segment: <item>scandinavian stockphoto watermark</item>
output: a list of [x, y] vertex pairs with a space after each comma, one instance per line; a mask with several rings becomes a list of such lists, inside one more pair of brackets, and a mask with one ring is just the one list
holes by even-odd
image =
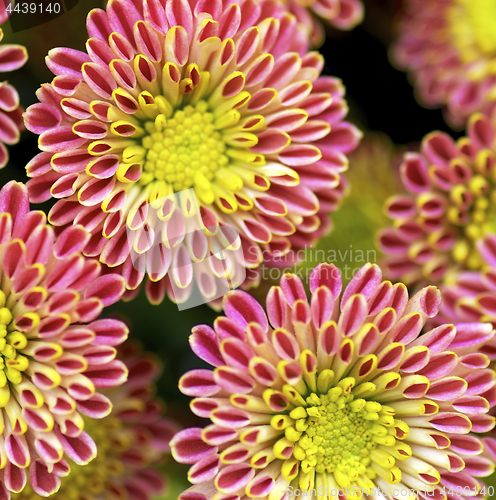
[[[265, 250], [258, 246], [248, 245], [244, 251], [239, 230], [222, 221], [222, 214], [213, 215], [212, 210], [202, 209], [193, 188], [165, 195], [158, 190], [129, 190], [126, 201], [128, 215], [125, 221], [128, 250], [134, 268], [138, 273], [147, 274], [152, 281], [159, 281], [167, 276], [168, 294], [173, 297], [181, 311], [222, 298], [229, 291], [239, 287], [245, 280], [248, 268], [263, 262], [269, 264], [259, 267], [260, 279], [278, 281], [287, 273], [293, 273], [307, 283], [313, 266], [304, 266], [302, 262], [334, 263], [336, 267], [326, 272], [334, 272], [349, 280], [360, 271], [364, 263], [376, 261], [376, 251], [356, 249], [351, 246], [344, 250], [303, 249], [291, 250], [280, 255]], [[120, 223], [120, 215], [116, 213], [116, 221]]]
[[[313, 266], [302, 265], [302, 263], [331, 263], [336, 265], [340, 270], [341, 276], [347, 281], [357, 274], [365, 263], [373, 263], [377, 262], [377, 252], [373, 249], [364, 250], [355, 248], [350, 244], [348, 249], [319, 249], [309, 248], [305, 249], [291, 250], [283, 256], [278, 257], [270, 256], [270, 262], [274, 267], [263, 266], [261, 270], [261, 279], [269, 279], [277, 282], [285, 273], [291, 273], [299, 276], [302, 280], [307, 282]], [[289, 267], [287, 263], [293, 263]]]
[[296, 497], [321, 498], [337, 500], [347, 498], [361, 498], [365, 495], [369, 495], [374, 497], [395, 498], [401, 498], [405, 499], [410, 498], [416, 499], [428, 497], [434, 498], [440, 494], [444, 495], [473, 496], [479, 495], [484, 496], [494, 497], [495, 490], [493, 486], [472, 487], [459, 485], [451, 487], [441, 486], [428, 486], [423, 490], [393, 487], [387, 490], [376, 487], [368, 489], [357, 486], [342, 488], [332, 488], [321, 485], [317, 488], [309, 489], [301, 489], [288, 486], [286, 490], [286, 495], [290, 498]]
[[[135, 200], [130, 193], [129, 202], [133, 207], [128, 214], [126, 222], [127, 242], [134, 269], [140, 273], [147, 273], [152, 280], [157, 281], [168, 275], [168, 284], [179, 310], [185, 310], [220, 298], [230, 291], [240, 286], [246, 278], [246, 266], [240, 236], [236, 229], [228, 225], [217, 222], [210, 212], [202, 211], [193, 189], [189, 189], [164, 196], [149, 193], [145, 196], [137, 190]], [[148, 202], [151, 197], [154, 201]]]
[[38, 0], [34, 1], [18, 0], [1, 0], [3, 4], [6, 13], [9, 18], [8, 21], [14, 33], [26, 30], [43, 24], [53, 20], [65, 14], [74, 8], [79, 2], [79, 0]]

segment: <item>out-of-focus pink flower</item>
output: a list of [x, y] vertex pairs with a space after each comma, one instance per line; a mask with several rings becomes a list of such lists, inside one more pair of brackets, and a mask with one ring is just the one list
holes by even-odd
[[[461, 495], [447, 498], [461, 500], [479, 495], [483, 484], [479, 479], [494, 472], [495, 458], [483, 455], [483, 441], [476, 435], [492, 430], [496, 420], [487, 412], [496, 404], [495, 377], [487, 356], [480, 352], [496, 334], [490, 324], [476, 323], [445, 324], [419, 336], [427, 320], [438, 315], [442, 296], [435, 286], [426, 287], [409, 299], [405, 284], [383, 281], [379, 266], [368, 264], [361, 268], [341, 295], [341, 276], [335, 265], [321, 264], [310, 275], [311, 300], [307, 298], [301, 279], [289, 273], [267, 294], [266, 311], [247, 293], [235, 290], [224, 298], [224, 315], [216, 319], [213, 329], [205, 325], [195, 327], [189, 343], [197, 356], [215, 367], [213, 371], [206, 369], [191, 370], [180, 379], [180, 390], [193, 398], [190, 406], [195, 415], [212, 420], [206, 428], [189, 428], [177, 434], [171, 444], [173, 457], [181, 463], [193, 464], [188, 474], [193, 486], [181, 495], [180, 500], [243, 499], [254, 498], [280, 500], [291, 498], [290, 491], [324, 488], [328, 498], [359, 498], [379, 498], [372, 488], [387, 492], [387, 498], [399, 498], [420, 499], [446, 499], [442, 489], [461, 485]], [[342, 489], [344, 493], [328, 493]]]
[[[19, 96], [15, 88], [5, 81], [0, 83], [0, 168], [2, 168], [7, 164], [9, 156], [5, 144], [10, 145], [16, 144], [19, 141], [20, 133], [24, 128], [22, 116], [23, 108], [19, 106]], [[0, 73], [13, 71], [23, 66], [27, 60], [28, 56], [24, 46], [12, 44], [4, 44], [0, 46]], [[3, 0], [0, 4], [0, 24], [6, 22], [9, 16], [6, 10], [5, 3]], [[3, 32], [0, 28], [0, 42], [3, 38]]]
[[435, 131], [423, 139], [420, 153], [406, 153], [401, 168], [402, 181], [409, 194], [393, 196], [386, 202], [385, 213], [393, 219], [393, 226], [379, 232], [379, 246], [386, 255], [384, 263], [387, 276], [402, 281], [408, 285], [424, 283], [453, 283], [458, 272], [468, 270], [479, 271], [484, 264], [476, 243], [486, 235], [496, 233], [494, 204], [496, 199], [495, 180], [496, 157], [494, 124], [485, 115], [477, 114], [472, 116], [468, 124], [467, 135], [455, 142], [449, 135]]
[[361, 0], [282, 0], [282, 2], [289, 11], [294, 14], [297, 19], [306, 29], [312, 46], [317, 47], [324, 43], [325, 33], [321, 21], [342, 30], [349, 30], [353, 28], [358, 24], [362, 22], [364, 14], [364, 8]]
[[125, 289], [124, 279], [116, 275], [101, 276], [100, 263], [84, 258], [80, 252], [91, 237], [83, 227], [76, 225], [67, 228], [55, 239], [53, 229], [46, 224], [46, 215], [40, 211], [29, 211], [28, 189], [22, 184], [12, 181], [0, 190], [0, 430], [0, 498], [9, 500], [11, 492], [21, 492], [26, 485], [28, 473], [30, 486], [39, 496], [46, 496], [58, 490], [61, 478], [71, 471], [66, 457], [82, 467], [96, 456], [96, 445], [85, 429], [83, 414], [89, 419], [101, 419], [111, 412], [111, 402], [99, 390], [119, 386], [127, 379], [127, 369], [121, 361], [115, 360], [117, 346], [127, 338], [128, 329], [122, 322], [112, 319], [97, 319], [104, 307], [118, 301]]
[[[154, 466], [159, 466], [170, 450], [169, 442], [179, 429], [177, 423], [163, 417], [165, 409], [162, 401], [154, 397], [155, 389], [154, 384], [161, 370], [160, 362], [156, 357], [148, 353], [142, 353], [135, 343], [126, 343], [119, 351], [118, 356], [125, 364], [129, 371], [128, 379], [121, 387], [102, 391], [112, 404], [112, 412], [101, 420], [85, 419], [86, 430], [96, 444], [98, 453], [95, 459], [84, 467], [71, 463], [71, 473], [63, 479], [59, 491], [50, 497], [54, 500], [81, 500], [136, 499], [147, 500], [164, 493], [165, 479]], [[22, 492], [13, 496], [12, 500], [34, 500], [39, 498], [29, 487]]]
[[392, 55], [393, 61], [401, 67], [410, 71], [420, 101], [427, 106], [445, 106], [447, 118], [454, 126], [463, 126], [472, 113], [479, 111], [489, 114], [496, 105], [496, 38], [494, 26], [496, 25], [496, 8], [493, 0], [408, 0], [407, 5], [398, 25], [399, 38], [393, 47]]
[[[215, 297], [218, 276], [224, 272], [209, 237], [232, 227], [240, 236], [248, 282], [256, 281], [260, 262], [291, 255], [291, 251], [311, 244], [332, 228], [328, 215], [339, 206], [347, 185], [341, 173], [348, 167], [346, 154], [356, 147], [360, 134], [354, 126], [342, 121], [347, 112], [342, 83], [337, 78], [319, 77], [324, 62], [321, 54], [306, 51], [308, 43], [304, 28], [274, 0], [242, 1], [224, 6], [221, 0], [190, 3], [186, 0], [151, 1], [109, 0], [106, 12], [97, 8], [88, 15], [87, 53], [65, 48], [51, 50], [46, 63], [57, 77], [37, 92], [41, 103], [31, 106], [25, 114], [26, 128], [40, 135], [39, 144], [43, 152], [27, 165], [31, 201], [39, 203], [52, 197], [59, 199], [48, 216], [54, 225], [83, 224], [93, 235], [84, 251], [125, 276], [128, 289], [137, 291], [146, 273], [134, 266], [126, 233], [135, 232], [134, 252], [155, 263], [145, 289], [152, 303], [161, 303], [166, 293], [178, 302], [188, 300], [196, 275], [204, 297]], [[191, 188], [200, 207], [201, 231], [190, 230], [189, 197], [173, 205], [160, 201], [169, 195]], [[164, 224], [152, 232], [145, 225], [149, 203], [157, 210]], [[228, 273], [240, 265], [239, 258], [226, 258]], [[182, 293], [172, 293], [171, 280]]]

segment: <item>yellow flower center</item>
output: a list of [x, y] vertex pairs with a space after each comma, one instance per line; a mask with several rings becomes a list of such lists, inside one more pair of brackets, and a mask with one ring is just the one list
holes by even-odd
[[[481, 55], [490, 58], [496, 56], [496, 0], [457, 0], [449, 8], [447, 12], [447, 16], [454, 45], [459, 49], [462, 60], [467, 63], [481, 59]], [[484, 75], [489, 68], [480, 61], [484, 67], [475, 68], [470, 76], [475, 79]]]
[[5, 407], [10, 398], [9, 382], [16, 385], [21, 383], [22, 379], [22, 372], [28, 368], [29, 364], [28, 358], [18, 353], [18, 351], [26, 347], [28, 342], [26, 336], [15, 330], [12, 321], [12, 314], [9, 308], [5, 307], [6, 303], [6, 296], [4, 292], [0, 290], [0, 408]]
[[[100, 421], [94, 421], [85, 418], [85, 429], [90, 435], [96, 444], [98, 451], [97, 457], [85, 466], [80, 466], [70, 461], [71, 471], [69, 475], [63, 478], [59, 491], [49, 498], [55, 500], [92, 500], [98, 495], [104, 493], [113, 477], [120, 477], [124, 472], [124, 464], [117, 457], [131, 446], [129, 438], [123, 429], [122, 421], [112, 417], [108, 417]], [[33, 492], [28, 484], [21, 493], [12, 495], [12, 500], [33, 500], [41, 498]], [[117, 483], [112, 485], [115, 490]], [[125, 493], [121, 493], [123, 498]]]
[[[496, 212], [494, 208], [496, 201], [496, 189], [492, 188], [491, 184], [483, 175], [474, 175], [467, 185], [457, 184], [451, 191], [451, 201], [455, 203], [448, 211], [448, 218], [450, 222], [460, 227], [460, 234], [452, 250], [453, 259], [458, 263], [462, 263], [469, 269], [478, 271], [484, 264], [475, 244], [481, 238], [496, 231]], [[468, 213], [469, 221], [464, 220], [466, 212], [458, 208], [466, 202], [468, 196], [474, 197]]]
[[[253, 204], [240, 192], [246, 182], [251, 183], [250, 171], [246, 172], [246, 168], [256, 168], [265, 164], [265, 159], [262, 155], [249, 152], [248, 149], [258, 143], [257, 135], [242, 129], [247, 126], [253, 131], [263, 126], [263, 117], [255, 116], [247, 125], [237, 110], [231, 110], [226, 113], [215, 114], [207, 102], [202, 100], [179, 108], [174, 111], [160, 95], [154, 98], [154, 105], [157, 111], [150, 113], [148, 121], [142, 120], [140, 127], [134, 127], [141, 140], [126, 147], [122, 154], [122, 161], [117, 172], [117, 178], [124, 183], [138, 181], [139, 185], [150, 188], [155, 195], [150, 197], [161, 198], [193, 187], [198, 200], [207, 205], [215, 203], [226, 213], [232, 213], [238, 209], [238, 201], [234, 195], [241, 196], [249, 209]], [[259, 191], [268, 189], [269, 183], [265, 186], [259, 187]], [[125, 122], [116, 122], [116, 127]]]
[[[325, 392], [328, 382], [334, 378], [334, 371], [327, 369], [318, 374], [318, 391], [304, 397], [288, 385], [283, 390], [295, 407], [286, 415], [274, 416], [271, 422], [272, 427], [284, 430], [284, 436], [274, 446], [274, 456], [284, 461], [281, 472], [283, 477], [289, 481], [299, 478], [298, 483], [301, 489], [312, 489], [314, 474], [331, 474], [341, 489], [355, 484], [364, 489], [371, 489], [375, 486], [372, 480], [378, 475], [391, 484], [397, 484], [401, 479], [401, 471], [396, 464], [396, 460], [405, 460], [413, 455], [409, 446], [401, 442], [409, 433], [408, 425], [395, 418], [395, 410], [376, 401], [370, 401], [358, 396], [374, 390], [375, 385], [367, 382], [356, 385], [356, 380], [352, 377], [344, 378]], [[257, 465], [260, 454], [256, 454], [253, 459]], [[291, 450], [291, 458], [287, 450]]]
[[353, 401], [353, 394], [338, 396], [339, 388], [335, 388], [327, 394], [318, 396], [314, 393], [308, 398], [315, 405], [306, 409], [302, 407], [291, 413], [296, 417], [301, 416], [296, 422], [296, 428], [305, 429], [302, 435], [295, 445], [295, 457], [302, 459], [301, 467], [304, 472], [313, 467], [320, 473], [338, 470], [352, 478], [356, 478], [360, 474], [364, 474], [370, 462], [369, 453], [377, 446], [372, 440], [372, 432], [373, 420], [377, 419], [381, 408], [380, 403], [366, 402], [362, 399]]
[[171, 119], [167, 119], [163, 114], [158, 115], [155, 121], [150, 121], [145, 124], [145, 130], [150, 134], [143, 138], [142, 145], [146, 150], [146, 159], [144, 165], [145, 172], [139, 181], [143, 185], [147, 184], [152, 180], [165, 180], [173, 186], [175, 192], [190, 188], [197, 184], [203, 185], [214, 180], [216, 172], [229, 163], [229, 158], [225, 155], [226, 147], [219, 132], [215, 130], [213, 114], [208, 111], [207, 102], [201, 101], [194, 107], [190, 105], [176, 111]]

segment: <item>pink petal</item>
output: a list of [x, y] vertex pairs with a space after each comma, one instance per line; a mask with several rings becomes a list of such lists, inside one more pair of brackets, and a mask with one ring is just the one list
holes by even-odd
[[28, 190], [24, 184], [13, 181], [9, 181], [0, 191], [0, 212], [7, 212], [11, 214], [13, 228], [16, 228], [20, 224], [22, 224], [23, 219], [29, 211], [29, 207]]
[[66, 48], [56, 48], [51, 50], [50, 50], [46, 60], [47, 67], [56, 75], [65, 75], [67, 74], [82, 77], [81, 68], [83, 64], [90, 61], [89, 56], [85, 53], [77, 50]]
[[43, 497], [50, 496], [59, 490], [61, 482], [61, 478], [57, 475], [49, 472], [47, 466], [40, 460], [36, 460], [29, 466], [29, 475], [30, 485], [35, 493]]
[[87, 433], [83, 431], [79, 437], [70, 437], [63, 434], [57, 426], [55, 430], [65, 452], [70, 459], [78, 465], [86, 465], [97, 456], [97, 449], [95, 443]]
[[171, 449], [174, 459], [180, 463], [192, 464], [212, 455], [216, 454], [217, 448], [209, 445], [202, 440], [202, 429], [196, 428], [191, 428], [178, 432], [171, 442]]

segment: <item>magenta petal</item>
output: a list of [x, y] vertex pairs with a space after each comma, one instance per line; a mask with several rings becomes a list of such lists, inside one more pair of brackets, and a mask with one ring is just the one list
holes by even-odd
[[96, 392], [90, 399], [83, 401], [77, 401], [77, 407], [78, 411], [84, 415], [93, 419], [100, 419], [105, 417], [109, 415], [112, 410], [112, 404], [110, 400], [105, 396]]
[[64, 258], [73, 254], [81, 252], [89, 239], [90, 235], [82, 226], [73, 226], [64, 230], [58, 237], [54, 247], [54, 254], [59, 258]]
[[50, 496], [59, 490], [61, 482], [61, 478], [57, 475], [49, 472], [46, 465], [39, 460], [33, 462], [29, 468], [29, 476], [30, 484], [34, 492], [43, 497]]
[[268, 327], [267, 318], [263, 309], [257, 301], [245, 292], [239, 291], [233, 291], [225, 296], [223, 302], [223, 306], [227, 317], [234, 320], [242, 325], [247, 325], [253, 322], [259, 324], [265, 331]]
[[8, 460], [6, 466], [4, 470], [4, 481], [6, 486], [8, 490], [14, 493], [18, 493], [23, 490], [25, 486], [27, 481], [27, 477], [25, 469], [18, 468], [9, 461]]
[[360, 268], [343, 292], [341, 303], [341, 307], [342, 309], [351, 296], [359, 293], [364, 295], [367, 299], [375, 293], [382, 279], [382, 272], [377, 264], [371, 264], [369, 263]]
[[123, 343], [127, 338], [129, 334], [129, 329], [124, 322], [114, 319], [107, 318], [95, 321], [89, 325], [90, 329], [94, 332], [96, 336], [93, 343], [97, 345], [113, 346], [117, 346]]
[[5, 143], [11, 145], [16, 144], [19, 140], [20, 136], [20, 132], [18, 124], [13, 120], [12, 113], [8, 113], [0, 112], [0, 140]]
[[10, 462], [20, 468], [24, 468], [29, 464], [30, 454], [27, 442], [24, 436], [16, 436], [12, 434], [5, 439], [5, 452]]
[[313, 294], [319, 286], [324, 286], [330, 290], [334, 298], [337, 298], [341, 292], [342, 284], [341, 274], [338, 268], [333, 264], [320, 264], [314, 268], [310, 276], [310, 289]]
[[19, 105], [19, 97], [17, 92], [14, 87], [6, 83], [0, 85], [0, 109], [10, 112], [14, 111]]
[[203, 459], [216, 453], [217, 449], [216, 447], [206, 444], [202, 439], [202, 429], [198, 428], [189, 428], [177, 433], [171, 442], [171, 448], [172, 454], [175, 460], [180, 463], [191, 464], [195, 463]]
[[179, 385], [181, 392], [189, 396], [196, 397], [200, 396], [205, 397], [212, 396], [218, 392], [219, 392], [220, 388], [214, 380], [214, 376], [212, 370], [199, 369], [191, 370], [185, 374], [180, 378]]
[[175, 26], [179, 25], [185, 28], [187, 34], [190, 39], [193, 33], [193, 17], [191, 9], [189, 4], [187, 0], [167, 0], [166, 5], [166, 16], [170, 26]]
[[50, 50], [46, 60], [47, 67], [56, 75], [65, 75], [67, 74], [82, 77], [81, 66], [85, 63], [91, 61], [88, 55], [77, 50], [66, 48], [56, 48], [51, 50]]
[[125, 290], [125, 283], [123, 278], [116, 274], [111, 274], [99, 277], [93, 284], [88, 287], [85, 296], [86, 299], [95, 297], [101, 300], [103, 305], [106, 306], [116, 303], [122, 296]]
[[65, 452], [70, 459], [78, 465], [85, 465], [95, 458], [97, 454], [97, 449], [95, 443], [87, 433], [83, 431], [79, 437], [70, 437], [63, 435], [59, 428], [56, 426], [56, 433], [63, 447]]
[[234, 464], [223, 468], [218, 475], [216, 479], [216, 483], [219, 490], [225, 493], [234, 493], [239, 490], [244, 489], [253, 478], [255, 473], [251, 466], [247, 464]]
[[195, 463], [191, 468], [188, 473], [188, 477], [189, 481], [193, 484], [201, 484], [214, 479], [217, 474], [219, 470], [220, 462], [218, 456], [214, 455], [210, 455]]
[[127, 380], [128, 374], [128, 370], [124, 363], [118, 360], [113, 360], [105, 365], [89, 366], [83, 374], [92, 381], [96, 388], [108, 388], [117, 387], [123, 384]]
[[201, 359], [214, 366], [219, 366], [225, 363], [219, 348], [219, 341], [217, 336], [213, 330], [206, 325], [200, 325], [193, 328], [190, 338], [190, 346], [194, 353]]
[[28, 56], [26, 49], [23, 46], [10, 44], [4, 44], [0, 46], [0, 72], [5, 72], [12, 71], [18, 69], [24, 65], [27, 60]]
[[0, 191], [0, 212], [7, 212], [11, 214], [13, 228], [22, 223], [23, 218], [29, 211], [29, 206], [28, 191], [25, 185], [14, 181], [9, 181]]
[[49, 104], [38, 103], [28, 107], [24, 115], [24, 122], [28, 130], [39, 135], [48, 130], [61, 124], [61, 113], [53, 106]]
[[61, 126], [59, 127], [47, 130], [40, 135], [39, 144], [40, 149], [44, 151], [55, 152], [62, 152], [69, 149], [76, 149], [81, 146], [86, 142], [86, 139], [79, 137], [72, 131], [72, 127], [68, 126]]

